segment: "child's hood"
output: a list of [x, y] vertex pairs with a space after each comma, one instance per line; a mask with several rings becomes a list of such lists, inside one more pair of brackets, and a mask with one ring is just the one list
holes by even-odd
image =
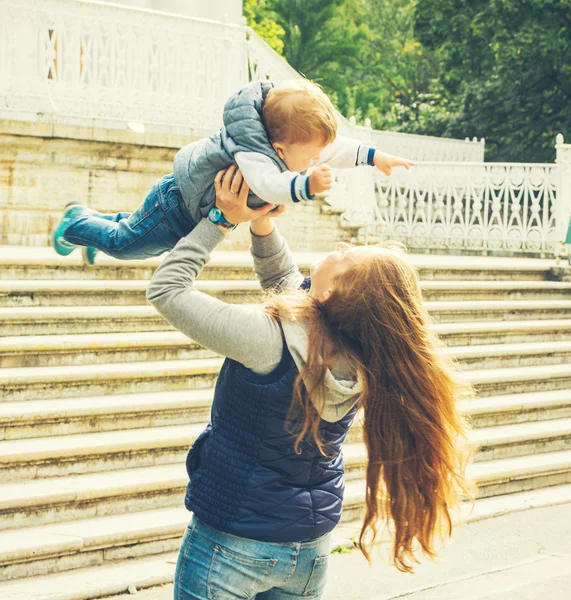
[[[362, 389], [362, 385], [358, 378], [352, 371], [349, 365], [339, 362], [332, 368], [327, 370], [325, 378], [325, 384], [327, 392], [324, 409], [320, 416], [326, 421], [335, 422], [343, 418], [354, 406]], [[309, 339], [307, 329], [299, 323], [283, 321], [282, 325], [286, 342], [289, 350], [299, 371], [305, 367], [307, 360]], [[312, 387], [313, 383], [310, 375], [304, 375], [304, 382], [308, 387]]]
[[262, 118], [262, 107], [267, 94], [276, 84], [270, 81], [257, 81], [244, 87], [229, 98], [224, 107], [223, 118], [223, 140], [226, 145], [231, 145], [230, 151], [232, 155], [238, 152], [254, 152], [263, 154], [273, 159], [280, 167], [282, 171], [287, 168], [272, 146], [267, 134]]

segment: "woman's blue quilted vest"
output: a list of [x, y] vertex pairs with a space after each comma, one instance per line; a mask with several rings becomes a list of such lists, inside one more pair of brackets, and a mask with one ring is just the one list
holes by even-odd
[[305, 441], [300, 444], [301, 455], [294, 452], [294, 437], [285, 431], [286, 416], [292, 399], [294, 382], [298, 371], [285, 342], [281, 363], [272, 373], [262, 376], [229, 359], [224, 362], [216, 386], [210, 423], [191, 448], [187, 458], [187, 470], [190, 478], [185, 499], [187, 509], [193, 511], [198, 519], [219, 530], [243, 537], [270, 542], [306, 541], [324, 535], [335, 527], [341, 516], [344, 487], [344, 466], [341, 448], [357, 410], [357, 405], [337, 423], [321, 422], [322, 439], [331, 443], [327, 451], [333, 458], [324, 458], [314, 443]]

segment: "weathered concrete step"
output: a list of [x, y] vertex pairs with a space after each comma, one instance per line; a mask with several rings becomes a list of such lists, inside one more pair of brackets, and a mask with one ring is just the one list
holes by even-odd
[[501, 301], [475, 301], [471, 302], [463, 301], [431, 301], [424, 303], [434, 322], [485, 321], [497, 320], [558, 319], [570, 318], [571, 314], [571, 300], [505, 300]]
[[[152, 306], [76, 306], [58, 307], [18, 307], [0, 308], [0, 336], [97, 333], [144, 331], [157, 331], [172, 330], [171, 326], [158, 314]], [[491, 321], [510, 321], [557, 319], [565, 319], [571, 317], [571, 300], [535, 301], [474, 301], [426, 302], [427, 309], [436, 323]]]
[[[114, 362], [137, 362], [167, 360], [184, 360], [213, 357], [214, 353], [205, 349], [178, 331], [159, 331], [155, 332], [132, 332], [127, 336], [123, 333], [25, 336], [14, 336], [0, 337], [0, 368], [39, 367], [104, 364]], [[492, 368], [504, 366], [523, 366], [527, 364], [557, 364], [571, 359], [568, 355], [571, 348], [571, 340], [553, 340], [520, 342], [510, 344], [495, 342], [488, 345], [451, 346], [443, 351], [446, 355], [454, 357], [469, 368]], [[566, 323], [571, 324], [571, 318]]]
[[166, 391], [151, 393], [142, 393], [79, 397], [33, 401], [0, 403], [0, 440], [9, 440], [102, 432], [200, 423], [205, 424], [209, 421], [211, 405], [214, 392], [212, 388], [193, 390]]
[[567, 364], [549, 365], [512, 368], [491, 369], [462, 372], [461, 376], [472, 383], [480, 396], [496, 396], [508, 394], [539, 392], [567, 389], [571, 388], [571, 365]]
[[0, 468], [3, 482], [12, 482], [76, 474], [144, 467], [184, 461], [188, 449], [194, 440], [204, 429], [204, 424], [190, 424], [184, 425], [115, 431], [87, 434], [81, 434], [43, 438], [0, 441]]
[[565, 418], [571, 418], [571, 389], [525, 393], [509, 394], [499, 396], [479, 397], [472, 399], [458, 401], [458, 408], [462, 415], [469, 415], [470, 420], [474, 427], [493, 427], [497, 426]]
[[[34, 248], [0, 247], [0, 279], [9, 280], [124, 280], [149, 280], [157, 267], [162, 261], [162, 256], [144, 260], [132, 260], [124, 261], [100, 254], [94, 267], [90, 268], [84, 267], [79, 250], [66, 257], [59, 256], [50, 248]], [[218, 279], [233, 280], [254, 278], [252, 259], [249, 252], [219, 251], [212, 253], [210, 262], [202, 272], [202, 276], [209, 279]], [[531, 272], [545, 278], [549, 271], [541, 268], [537, 271], [532, 268]]]
[[96, 333], [105, 333], [121, 331], [121, 333], [174, 330], [172, 326], [162, 318], [152, 306], [88, 306], [62, 307], [22, 307], [0, 308], [0, 336], [17, 336]]
[[[170, 463], [183, 458], [193, 440], [204, 428], [204, 423], [170, 426], [27, 439], [7, 440], [0, 442], [0, 469], [3, 481], [18, 481], [75, 474]], [[571, 418], [499, 426], [476, 429], [470, 432], [470, 439], [481, 448], [477, 460], [484, 460], [559, 450], [571, 447]], [[349, 439], [360, 447], [361, 426], [357, 425], [354, 433]], [[349, 443], [349, 454], [354, 446]], [[351, 477], [349, 468], [346, 476]]]
[[[209, 420], [213, 389], [172, 391], [138, 394], [77, 397], [72, 398], [0, 403], [0, 440], [10, 440], [101, 432], [200, 423], [206, 424]], [[532, 421], [564, 418], [571, 417], [571, 388], [553, 391], [486, 397], [459, 401], [459, 411], [469, 416], [475, 427], [485, 427]], [[361, 441], [360, 426], [357, 419], [349, 434], [349, 440]]]
[[[150, 587], [173, 582], [177, 552], [157, 554], [153, 556], [121, 561], [54, 574], [0, 583], [0, 595], [3, 600], [46, 600], [46, 596], [53, 600], [85, 600], [124, 593], [129, 585], [133, 584], [140, 590]], [[496, 497], [478, 499], [473, 510], [467, 502], [463, 511], [463, 518], [469, 523], [487, 518], [544, 506], [550, 506], [571, 502], [571, 485], [562, 485], [542, 489]], [[354, 548], [354, 543], [349, 539], [358, 536], [361, 526], [361, 521], [345, 521], [333, 531], [332, 547]], [[346, 499], [354, 503], [363, 497], [362, 485], [350, 483], [346, 486]], [[387, 541], [382, 534], [378, 537], [380, 542]]]
[[[474, 458], [476, 464], [483, 462], [519, 457], [528, 457], [535, 455], [564, 451], [571, 452], [571, 418], [565, 419], [515, 424], [502, 426], [475, 429], [469, 432], [470, 442], [478, 446], [478, 451]], [[346, 473], [346, 480], [364, 479], [366, 475], [367, 454], [364, 444], [355, 443], [345, 445], [344, 450]]]
[[482, 369], [546, 365], [555, 364], [571, 364], [571, 341], [552, 341], [550, 342], [518, 343], [512, 344], [495, 344], [476, 346], [466, 346], [442, 348], [442, 352], [447, 356], [452, 358], [469, 370]]
[[183, 389], [203, 389], [212, 386], [218, 374], [222, 361], [219, 357], [189, 360], [122, 363], [116, 363], [101, 365], [90, 365], [50, 367], [8, 368], [0, 370], [0, 398], [4, 401], [16, 401], [96, 395]]
[[[46, 280], [10, 280], [0, 279], [0, 306], [9, 307], [38, 306], [75, 306], [79, 304], [86, 306], [109, 305], [147, 305], [145, 293], [148, 286], [148, 280], [72, 280], [58, 279], [50, 281]], [[531, 300], [535, 299], [562, 300], [571, 299], [571, 282], [535, 281], [426, 281], [421, 283], [424, 299], [430, 301], [471, 300]], [[246, 302], [259, 299], [261, 290], [257, 280], [237, 279], [221, 280], [199, 279], [196, 283], [197, 289], [229, 302]]]
[[551, 300], [571, 298], [571, 282], [545, 281], [465, 281], [421, 281], [424, 301], [461, 300], [477, 301], [490, 300], [537, 300], [546, 299]]
[[[39, 526], [51, 523], [128, 513], [161, 508], [178, 506], [188, 482], [183, 461], [172, 464], [83, 475], [65, 476], [48, 479], [4, 484], [0, 485], [0, 530]], [[571, 482], [571, 450], [536, 455], [481, 462], [471, 465], [470, 472], [479, 485], [479, 498]], [[349, 481], [365, 477], [366, 451], [363, 445], [346, 444], [344, 452]]]
[[[59, 280], [50, 281], [40, 280], [0, 280], [0, 307], [51, 306], [109, 306], [148, 305], [145, 294], [149, 282], [145, 280], [79, 280], [75, 281]], [[227, 302], [240, 303], [256, 301], [260, 299], [261, 289], [258, 280], [207, 280], [201, 279], [196, 281], [196, 288]]]
[[[463, 522], [473, 522], [484, 519], [491, 518], [512, 512], [522, 511], [543, 506], [552, 506], [571, 502], [571, 483], [492, 497], [477, 499], [473, 508], [471, 502], [462, 503], [460, 519]], [[365, 491], [362, 481], [347, 482], [343, 506], [344, 514], [353, 514], [356, 527], [356, 531], [360, 531], [360, 527], [356, 521], [364, 516], [365, 496]], [[345, 519], [338, 529], [345, 528], [351, 524], [351, 520]]]
[[185, 360], [214, 357], [214, 353], [204, 348], [178, 331], [159, 331], [155, 332], [132, 332], [127, 335], [123, 333], [58, 335], [21, 336], [0, 337], [0, 368], [39, 367], [104, 364], [115, 362], [135, 362], [171, 360]]
[[450, 323], [433, 323], [433, 329], [447, 346], [465, 346], [487, 344], [497, 344], [527, 342], [537, 342], [562, 341], [571, 339], [571, 319], [547, 320], [472, 322]]
[[135, 512], [160, 508], [180, 506], [188, 480], [184, 461], [178, 461], [174, 464], [117, 470], [92, 474], [70, 475], [23, 482], [0, 484], [0, 530], [37, 526], [52, 523]]
[[[204, 389], [212, 386], [222, 363], [220, 358], [150, 362], [118, 363], [102, 365], [91, 365], [48, 367], [8, 368], [0, 370], [0, 399], [7, 402], [103, 395], [166, 391], [185, 389]], [[462, 372], [461, 376], [472, 382], [482, 396], [571, 388], [571, 364], [555, 364], [549, 365], [478, 370]]]
[[[51, 248], [4, 246], [0, 248], [0, 279], [121, 279], [125, 280], [140, 279], [150, 279], [154, 270], [161, 261], [161, 257], [139, 261], [120, 261], [104, 255], [99, 256], [94, 268], [84, 268], [78, 250], [66, 257], [58, 256]], [[419, 271], [421, 279], [472, 280], [550, 280], [555, 263], [551, 260], [425, 255], [410, 255], [409, 258]], [[249, 252], [237, 251], [217, 251], [212, 253], [211, 259], [202, 275], [209, 279], [221, 279], [252, 278], [252, 259]], [[294, 259], [302, 270], [323, 257], [325, 253], [294, 253]]]
[[[476, 481], [478, 485], [478, 497], [481, 498], [525, 491], [542, 487], [571, 483], [571, 443], [569, 449], [558, 451], [549, 451], [535, 455], [521, 455], [504, 457], [496, 459], [480, 460], [469, 466], [469, 473]], [[361, 444], [353, 444], [344, 446], [344, 454], [346, 469], [346, 481], [365, 481], [367, 464], [367, 455], [365, 446]], [[13, 502], [15, 511], [15, 499]]]
[[549, 452], [555, 452], [571, 449], [571, 418], [533, 422], [474, 429], [469, 434], [470, 441], [478, 445], [477, 461], [486, 461]]

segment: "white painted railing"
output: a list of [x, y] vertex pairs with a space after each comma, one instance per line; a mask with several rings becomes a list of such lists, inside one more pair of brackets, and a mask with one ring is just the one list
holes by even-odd
[[209, 134], [220, 126], [223, 106], [228, 96], [247, 81], [245, 27], [86, 0], [0, 0], [0, 112], [10, 112], [20, 118], [33, 118], [43, 114], [85, 125], [98, 121], [105, 126], [119, 125], [125, 127], [127, 122], [139, 122], [156, 126], [193, 130], [199, 135]]
[[502, 254], [543, 255], [559, 254], [571, 211], [571, 172], [568, 164], [484, 163], [436, 163], [421, 163], [411, 171], [395, 170], [390, 178], [371, 168], [369, 177], [350, 171], [338, 171], [336, 189], [332, 195], [343, 194], [347, 211], [343, 219], [347, 225], [361, 226], [365, 238], [371, 234], [378, 238], [399, 240], [412, 250], [431, 250], [494, 252]]

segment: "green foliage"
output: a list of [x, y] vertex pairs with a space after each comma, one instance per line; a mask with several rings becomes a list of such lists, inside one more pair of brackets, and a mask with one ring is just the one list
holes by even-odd
[[305, 76], [321, 84], [343, 114], [356, 116], [360, 122], [368, 116], [376, 128], [458, 138], [486, 137], [487, 160], [553, 161], [555, 135], [560, 132], [571, 138], [571, 0], [244, 0], [244, 10], [249, 24]]
[[486, 137], [487, 158], [491, 160], [524, 161], [553, 161], [555, 135], [560, 132], [569, 135], [571, 119], [571, 2], [567, 0], [418, 0], [416, 8], [416, 32], [423, 45], [434, 52], [439, 62], [439, 80], [450, 103], [451, 116], [433, 131], [440, 135]]
[[244, 0], [243, 5], [243, 13], [246, 18], [247, 25], [249, 26], [259, 35], [279, 54], [283, 54], [284, 44], [283, 38], [285, 34], [284, 30], [275, 20], [275, 15], [271, 12], [266, 5], [266, 0]]

